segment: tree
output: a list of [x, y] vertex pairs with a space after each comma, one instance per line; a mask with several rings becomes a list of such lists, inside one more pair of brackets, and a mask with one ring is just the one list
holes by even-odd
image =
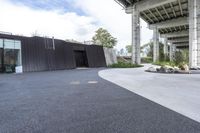
[[153, 42], [148, 42], [150, 43], [145, 44], [142, 46], [141, 47], [141, 51], [143, 51], [143, 49], [147, 49], [147, 56], [149, 57], [153, 57]]
[[124, 49], [122, 49], [124, 48], [120, 49], [120, 55], [124, 55]]
[[126, 45], [126, 47], [125, 47], [127, 52], [130, 53], [132, 52], [132, 45]]
[[104, 47], [113, 48], [115, 45], [116, 47], [117, 41], [117, 39], [112, 36], [106, 29], [100, 28], [94, 33], [96, 33], [93, 37], [92, 39], [95, 44], [100, 45]]
[[[141, 45], [141, 50], [146, 48], [148, 51], [147, 55], [148, 57], [152, 57], [153, 59], [153, 42], [150, 42], [146, 44], [142, 46]], [[159, 61], [164, 61], [168, 60], [165, 58], [164, 51], [164, 44], [161, 42], [159, 42]]]
[[185, 50], [176, 51], [175, 54], [174, 60], [173, 60], [176, 65], [180, 65], [182, 63], [183, 64], [187, 63], [185, 64], [189, 64], [189, 50], [187, 49], [183, 49]]

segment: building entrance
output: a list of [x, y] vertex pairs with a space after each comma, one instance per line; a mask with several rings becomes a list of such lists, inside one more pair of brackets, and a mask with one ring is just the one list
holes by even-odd
[[76, 65], [76, 67], [88, 67], [88, 63], [86, 53], [85, 51], [74, 51], [75, 55]]

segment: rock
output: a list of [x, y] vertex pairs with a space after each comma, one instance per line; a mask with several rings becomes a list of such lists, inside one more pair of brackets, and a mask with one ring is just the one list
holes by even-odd
[[189, 66], [186, 64], [185, 64], [181, 66], [181, 70], [188, 71], [189, 71]]
[[200, 67], [191, 67], [190, 70], [200, 70]]
[[174, 72], [177, 73], [181, 70], [177, 67], [174, 67]]
[[168, 73], [174, 73], [174, 68], [169, 68], [168, 71]]
[[165, 73], [169, 72], [168, 71], [167, 67], [163, 66], [162, 65], [159, 71], [160, 72]]
[[173, 73], [174, 72], [174, 68], [170, 66], [166, 65], [164, 66], [162, 66], [160, 70], [160, 72], [167, 73]]
[[157, 71], [155, 67], [150, 67], [145, 71], [152, 72], [156, 72]]
[[156, 68], [156, 71], [159, 72], [160, 72], [160, 68]]

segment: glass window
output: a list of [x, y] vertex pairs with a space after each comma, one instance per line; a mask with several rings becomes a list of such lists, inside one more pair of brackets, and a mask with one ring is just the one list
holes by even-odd
[[14, 40], [4, 39], [4, 49], [14, 49]]
[[20, 41], [16, 41], [15, 39], [14, 45], [14, 49], [21, 49], [21, 42]]
[[22, 65], [21, 54], [21, 41], [17, 40], [4, 39], [4, 66], [7, 68], [11, 68], [14, 73], [14, 71], [16, 66], [20, 66]]
[[0, 48], [3, 48], [3, 39], [0, 39]]

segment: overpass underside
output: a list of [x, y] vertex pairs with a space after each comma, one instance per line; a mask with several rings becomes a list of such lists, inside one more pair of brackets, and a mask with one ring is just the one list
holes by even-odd
[[[117, 2], [123, 7], [128, 14], [132, 14], [132, 47], [133, 45], [132, 59], [133, 63], [140, 64], [140, 17], [149, 24], [149, 28], [153, 30], [153, 40], [154, 44], [153, 49], [154, 53], [153, 54], [153, 58], [154, 62], [159, 61], [159, 37], [164, 38], [165, 40], [164, 49], [164, 53], [170, 55], [170, 59], [172, 60], [174, 52], [177, 48], [185, 48], [189, 47], [189, 59], [190, 67], [195, 67], [200, 66], [200, 0], [114, 0]], [[168, 45], [171, 47], [168, 53]]]

